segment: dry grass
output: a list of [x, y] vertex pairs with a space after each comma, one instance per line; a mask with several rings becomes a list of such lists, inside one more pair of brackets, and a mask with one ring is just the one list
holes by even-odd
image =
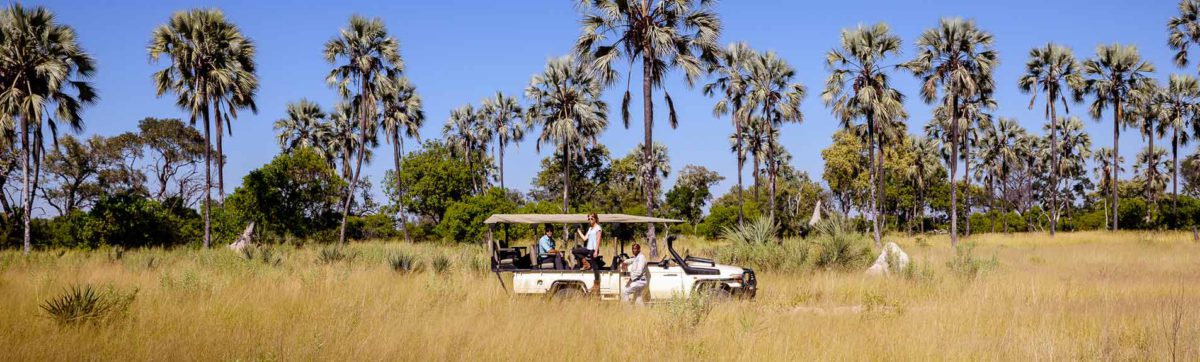
[[[952, 274], [945, 263], [955, 254], [944, 237], [895, 238], [925, 272], [883, 279], [867, 278], [856, 272], [763, 273], [758, 300], [708, 306], [699, 301], [678, 301], [659, 306], [635, 307], [591, 302], [555, 303], [532, 298], [509, 298], [498, 286], [494, 275], [484, 273], [480, 248], [369, 242], [352, 246], [345, 260], [329, 263], [317, 262], [321, 248], [273, 248], [280, 261], [248, 260], [230, 251], [130, 250], [118, 256], [110, 252], [45, 251], [26, 259], [11, 251], [0, 253], [0, 337], [6, 360], [475, 360], [746, 360], [1200, 360], [1200, 246], [1183, 233], [1064, 233], [1053, 239], [1041, 234], [974, 235], [975, 256], [998, 259], [999, 266], [972, 281]], [[38, 306], [71, 286], [89, 284], [138, 291], [127, 318], [101, 325], [59, 326]], [[395, 273], [387, 258], [402, 250], [427, 266], [421, 272]], [[450, 263], [446, 274], [433, 274], [430, 264], [439, 255]], [[692, 250], [712, 248], [711, 242], [690, 242]]]

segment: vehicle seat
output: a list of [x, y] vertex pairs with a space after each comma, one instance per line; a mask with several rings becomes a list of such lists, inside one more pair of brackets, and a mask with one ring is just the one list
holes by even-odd
[[494, 253], [493, 257], [495, 260], [498, 269], [515, 269], [515, 253], [513, 250], [505, 248], [501, 248], [499, 242], [493, 240]]

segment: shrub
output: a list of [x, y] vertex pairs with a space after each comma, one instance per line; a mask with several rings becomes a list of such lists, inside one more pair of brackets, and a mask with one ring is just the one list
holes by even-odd
[[997, 267], [999, 263], [994, 254], [991, 259], [980, 259], [973, 254], [973, 250], [977, 246], [973, 243], [966, 243], [956, 247], [955, 256], [947, 262], [947, 267], [951, 272], [960, 277], [968, 280], [972, 280], [980, 276]]
[[449, 258], [442, 254], [438, 254], [433, 257], [431, 261], [431, 265], [434, 271], [439, 274], [447, 272], [451, 266], [451, 262]]
[[485, 193], [469, 197], [461, 201], [450, 203], [441, 221], [434, 230], [446, 241], [475, 243], [483, 239], [486, 227], [482, 222], [489, 216], [496, 213], [508, 213], [517, 210], [517, 205], [502, 188], [492, 188]]
[[759, 271], [801, 271], [807, 266], [809, 251], [809, 244], [799, 239], [786, 239], [781, 243], [752, 244], [746, 243], [735, 243], [719, 248], [713, 252], [715, 259], [722, 263], [744, 266]]
[[241, 249], [241, 254], [244, 259], [248, 261], [258, 261], [269, 266], [280, 266], [282, 263], [282, 257], [277, 254], [274, 249], [268, 246], [258, 246], [250, 245]]
[[87, 323], [99, 325], [119, 320], [126, 317], [130, 306], [136, 296], [137, 290], [135, 289], [127, 293], [116, 291], [110, 286], [102, 290], [98, 290], [89, 284], [84, 286], [75, 286], [65, 289], [62, 295], [45, 301], [40, 306], [59, 326], [75, 326]]
[[223, 215], [222, 224], [238, 234], [249, 222], [254, 221], [261, 233], [297, 236], [309, 235], [316, 231], [335, 228], [340, 217], [339, 211], [341, 195], [347, 183], [311, 148], [300, 148], [287, 153], [278, 154], [270, 163], [252, 171], [243, 178], [242, 183], [228, 198], [222, 208]]
[[673, 298], [667, 304], [668, 316], [667, 325], [675, 330], [688, 331], [693, 329], [705, 321], [713, 309], [713, 299], [711, 293], [705, 293], [700, 292], [694, 293], [689, 297]]
[[864, 235], [856, 231], [850, 220], [845, 217], [836, 214], [832, 214], [815, 226], [816, 235], [809, 242], [818, 248], [813, 261], [815, 266], [827, 269], [849, 269], [861, 267], [869, 261], [871, 252], [870, 243]]
[[722, 237], [734, 244], [766, 244], [775, 241], [777, 226], [771, 219], [761, 217], [743, 225], [727, 226], [722, 233]]
[[[402, 236], [398, 223], [393, 220], [390, 214], [384, 213], [376, 213], [367, 215], [357, 216], [350, 217], [347, 222], [347, 238], [360, 240], [375, 239], [390, 239]], [[413, 225], [409, 223], [410, 233]]]
[[321, 250], [318, 254], [318, 262], [322, 264], [331, 264], [344, 261], [349, 262], [353, 260], [357, 256], [357, 252], [347, 252], [346, 248], [335, 245], [330, 245], [321, 249]]
[[402, 251], [399, 251], [388, 256], [388, 264], [394, 271], [404, 273], [418, 272], [421, 268], [420, 263], [415, 256]]

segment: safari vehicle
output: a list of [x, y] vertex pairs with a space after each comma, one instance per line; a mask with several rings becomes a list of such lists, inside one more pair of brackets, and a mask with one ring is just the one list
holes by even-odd
[[[510, 246], [507, 240], [503, 241], [494, 239], [494, 230], [498, 225], [513, 224], [586, 224], [586, 214], [495, 214], [486, 219], [488, 248], [491, 255], [491, 269], [505, 289], [502, 273], [512, 273], [512, 292], [518, 295], [540, 295], [554, 299], [582, 297], [597, 297], [602, 300], [617, 300], [630, 274], [620, 271], [621, 262], [631, 257], [623, 252], [624, 243], [609, 239], [601, 242], [601, 257], [603, 260], [606, 247], [611, 245], [611, 261], [598, 268], [599, 280], [598, 296], [592, 293], [597, 273], [591, 270], [557, 269], [553, 260], [538, 260], [536, 238], [529, 239], [527, 246]], [[695, 293], [710, 293], [717, 298], [737, 298], [752, 299], [756, 294], [757, 282], [754, 270], [716, 263], [710, 259], [679, 255], [674, 248], [674, 235], [667, 238], [667, 254], [659, 261], [647, 260], [647, 286], [642, 296], [650, 301], [661, 301], [676, 297], [687, 297]], [[670, 224], [683, 222], [679, 220], [619, 214], [599, 214], [600, 224], [637, 223], [645, 224], [654, 223]], [[559, 240], [560, 248], [565, 248], [569, 243]]]

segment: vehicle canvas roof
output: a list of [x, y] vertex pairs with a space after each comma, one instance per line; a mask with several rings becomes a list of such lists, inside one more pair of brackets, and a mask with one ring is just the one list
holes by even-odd
[[[485, 224], [540, 224], [544, 223], [557, 224], [578, 224], [587, 223], [587, 214], [494, 214], [484, 221]], [[682, 220], [620, 214], [597, 214], [601, 223], [682, 223]]]

